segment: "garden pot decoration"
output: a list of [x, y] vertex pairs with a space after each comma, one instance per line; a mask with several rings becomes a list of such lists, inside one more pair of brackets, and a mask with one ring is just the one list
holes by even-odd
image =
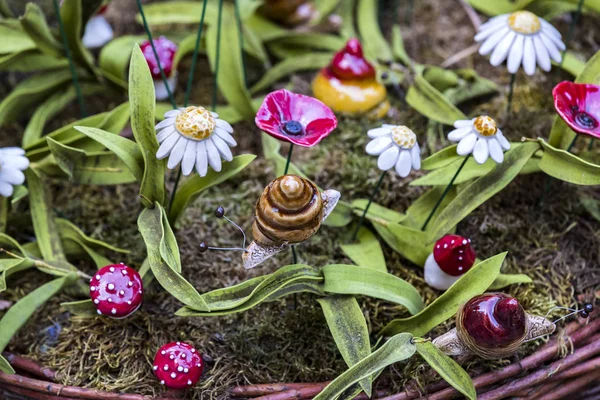
[[486, 359], [496, 359], [508, 357], [515, 353], [522, 343], [554, 332], [555, 324], [543, 317], [527, 314], [516, 299], [502, 293], [486, 293], [475, 297], [460, 307], [456, 315], [456, 327], [445, 334], [433, 340], [433, 344], [446, 354], [454, 356], [474, 354]]
[[143, 286], [141, 277], [137, 271], [123, 264], [116, 264], [103, 267], [93, 276], [90, 282], [90, 296], [96, 308], [99, 315], [104, 315], [116, 319], [126, 318], [135, 312], [141, 305], [143, 298]]
[[14, 193], [14, 186], [23, 184], [25, 180], [25, 176], [22, 171], [25, 171], [29, 166], [29, 160], [25, 155], [25, 151], [18, 147], [6, 147], [0, 149], [0, 196], [9, 197]]
[[600, 86], [591, 84], [579, 84], [567, 81], [558, 84], [553, 90], [554, 103], [557, 113], [574, 132], [596, 138], [600, 138]]
[[186, 343], [180, 342], [173, 342], [167, 344], [160, 348], [155, 357], [153, 364], [153, 372], [163, 386], [173, 389], [181, 389], [194, 386], [199, 380], [202, 374], [204, 368], [202, 358], [194, 347]]
[[82, 38], [83, 45], [87, 48], [94, 49], [102, 47], [113, 38], [113, 31], [111, 26], [104, 16], [109, 5], [103, 5], [95, 15], [91, 17], [86, 25], [84, 34]]
[[446, 235], [435, 243], [433, 251], [426, 260], [424, 267], [424, 280], [431, 286], [439, 290], [446, 290], [463, 275], [471, 269], [475, 262], [476, 254], [471, 245], [471, 240], [458, 235]]
[[294, 175], [285, 175], [272, 181], [264, 190], [256, 204], [254, 221], [252, 229], [253, 241], [242, 255], [244, 269], [253, 268], [284, 249], [288, 246], [306, 241], [317, 232], [322, 222], [331, 212], [335, 207], [340, 197], [340, 193], [335, 190], [320, 191], [315, 184], [304, 178]]
[[385, 86], [377, 81], [375, 67], [364, 58], [362, 46], [358, 40], [353, 38], [348, 41], [344, 49], [335, 54], [329, 66], [322, 69], [312, 82], [313, 95], [331, 108], [335, 112], [352, 115], [360, 115], [365, 114], [374, 119], [382, 118], [386, 115], [390, 107]]
[[313, 3], [305, 0], [266, 0], [260, 8], [259, 11], [266, 17], [272, 20], [287, 26], [293, 27], [307, 23], [317, 16], [318, 12]]
[[[149, 68], [154, 81], [155, 95], [157, 100], [164, 100], [169, 98], [169, 90], [172, 94], [176, 88], [176, 84], [177, 72], [173, 70], [174, 59], [178, 48], [176, 44], [162, 35], [157, 39], [153, 39], [154, 47], [158, 56], [158, 62], [155, 56], [153, 46], [149, 40], [144, 41], [140, 46]], [[162, 80], [161, 69], [164, 73], [166, 78], [166, 82]]]

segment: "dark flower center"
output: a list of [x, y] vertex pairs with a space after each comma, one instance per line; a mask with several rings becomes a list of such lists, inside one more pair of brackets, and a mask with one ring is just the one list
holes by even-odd
[[284, 133], [293, 136], [301, 135], [303, 132], [303, 125], [296, 121], [288, 121], [284, 123], [283, 123], [281, 127]]
[[598, 125], [598, 121], [588, 114], [584, 112], [580, 112], [575, 115], [575, 122], [580, 126], [584, 128], [591, 129], [596, 128]]

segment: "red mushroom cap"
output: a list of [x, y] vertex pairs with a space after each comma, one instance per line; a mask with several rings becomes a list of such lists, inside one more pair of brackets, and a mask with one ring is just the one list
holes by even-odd
[[[171, 76], [175, 54], [178, 48], [176, 44], [163, 36], [153, 40], [155, 48], [159, 58], [160, 64], [167, 77]], [[161, 77], [159, 65], [155, 57], [150, 41], [146, 40], [140, 46], [143, 54], [148, 64], [151, 74], [154, 79], [160, 79]]]
[[155, 357], [153, 365], [153, 369], [155, 376], [159, 379], [161, 384], [173, 389], [181, 389], [195, 385], [199, 380], [203, 371], [203, 363], [201, 357], [193, 346], [182, 342], [171, 342], [160, 348]]
[[364, 58], [362, 46], [358, 39], [352, 38], [347, 43], [344, 49], [335, 54], [329, 68], [330, 72], [336, 77], [341, 80], [366, 79], [375, 77], [375, 68]]
[[435, 260], [442, 270], [449, 275], [454, 276], [458, 276], [467, 272], [473, 265], [477, 255], [471, 246], [471, 240], [458, 235], [446, 235], [437, 241], [434, 247], [433, 254]]
[[96, 13], [96, 15], [101, 15], [105, 14], [108, 8], [108, 4], [105, 4], [101, 6]]
[[123, 264], [116, 264], [103, 267], [94, 275], [90, 282], [90, 296], [97, 309], [98, 314], [107, 316], [118, 319], [127, 317], [137, 310], [141, 304], [143, 299], [143, 286], [141, 277], [137, 271]]

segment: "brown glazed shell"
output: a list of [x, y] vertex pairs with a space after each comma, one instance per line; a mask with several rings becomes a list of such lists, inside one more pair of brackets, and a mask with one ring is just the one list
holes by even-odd
[[274, 180], [265, 188], [256, 205], [255, 219], [253, 225], [253, 239], [258, 243], [264, 246], [274, 246], [286, 243], [292, 244], [302, 242], [314, 235], [319, 228], [323, 218], [323, 202], [321, 194], [316, 186], [308, 180], [295, 175], [284, 175]]

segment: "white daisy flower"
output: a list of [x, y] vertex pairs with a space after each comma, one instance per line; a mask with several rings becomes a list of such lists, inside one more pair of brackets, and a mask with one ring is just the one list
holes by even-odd
[[368, 143], [366, 147], [366, 152], [371, 155], [378, 156], [378, 168], [384, 172], [394, 167], [399, 176], [404, 177], [408, 176], [412, 169], [419, 170], [421, 165], [420, 154], [420, 148], [417, 142], [417, 138], [415, 134], [412, 130], [405, 126], [388, 125], [384, 124], [382, 127], [374, 129], [368, 131], [368, 136], [373, 140]]
[[451, 131], [448, 135], [448, 139], [453, 142], [458, 142], [457, 150], [457, 154], [463, 156], [473, 154], [477, 163], [481, 164], [485, 163], [490, 156], [496, 163], [502, 163], [504, 158], [504, 151], [510, 150], [510, 144], [497, 126], [495, 121], [488, 116], [480, 116], [471, 120], [459, 120], [454, 123], [455, 130]]
[[183, 175], [188, 176], [195, 168], [198, 174], [203, 177], [207, 174], [209, 164], [215, 172], [220, 172], [222, 167], [222, 160], [231, 161], [233, 157], [230, 147], [235, 147], [237, 143], [232, 135], [233, 129], [229, 123], [219, 118], [217, 113], [211, 112], [202, 107], [191, 106], [189, 107], [172, 110], [165, 113], [165, 119], [156, 125], [158, 143], [162, 143], [155, 156], [159, 159], [169, 157], [167, 167], [174, 170], [180, 162]]
[[8, 147], [0, 149], [0, 196], [9, 197], [13, 194], [13, 186], [24, 184], [25, 177], [22, 171], [26, 170], [29, 166], [29, 161], [25, 156], [25, 152], [23, 149], [16, 147]]
[[480, 27], [478, 32], [474, 39], [477, 42], [482, 42], [479, 52], [483, 56], [491, 53], [490, 62], [493, 66], [497, 66], [507, 60], [507, 69], [512, 74], [516, 74], [521, 64], [528, 75], [534, 75], [537, 65], [546, 72], [551, 70], [551, 59], [557, 63], [561, 63], [561, 52], [567, 48], [561, 39], [561, 35], [558, 30], [545, 20], [528, 11], [517, 11], [512, 13], [497, 16], [492, 18]]

